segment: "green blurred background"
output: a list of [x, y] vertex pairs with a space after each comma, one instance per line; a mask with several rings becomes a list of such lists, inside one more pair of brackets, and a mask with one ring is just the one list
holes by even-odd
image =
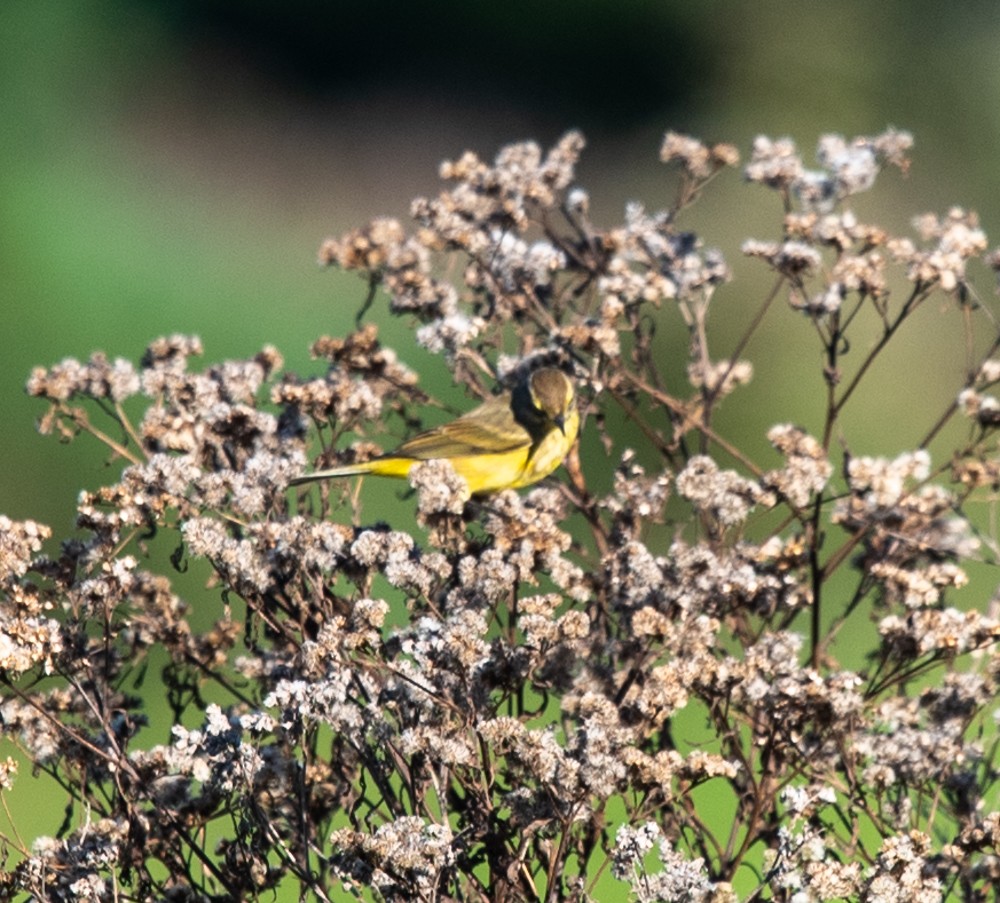
[[[86, 439], [66, 448], [33, 432], [41, 406], [22, 393], [30, 367], [100, 350], [137, 361], [149, 339], [171, 332], [197, 332], [205, 342], [205, 362], [252, 355], [265, 343], [277, 344], [292, 369], [319, 371], [306, 352], [315, 336], [349, 330], [364, 290], [357, 278], [320, 270], [314, 259], [321, 239], [383, 213], [405, 217], [412, 196], [438, 191], [437, 164], [470, 148], [490, 159], [501, 144], [532, 137], [547, 146], [570, 127], [583, 129], [589, 144], [579, 171], [598, 224], [618, 223], [626, 200], [640, 199], [651, 209], [669, 203], [673, 188], [656, 155], [665, 129], [736, 143], [745, 157], [755, 134], [791, 135], [810, 158], [819, 133], [873, 134], [890, 124], [913, 131], [917, 142], [909, 178], [890, 173], [856, 205], [862, 215], [902, 230], [914, 214], [958, 204], [979, 210], [988, 235], [1000, 235], [1000, 202], [995, 189], [1000, 126], [1000, 5], [986, 0], [947, 5], [935, 0], [828, 4], [774, 0], [768, 3], [583, 1], [313, 3], [308, 0], [1, 0], [0, 20], [0, 291], [4, 344], [0, 367], [0, 513], [50, 523], [58, 537], [71, 530], [76, 493], [110, 480], [102, 450]], [[876, 380], [870, 406], [858, 410], [855, 452], [897, 452], [917, 441], [952, 394], [962, 373], [960, 329], [944, 303], [929, 306]], [[713, 188], [685, 222], [722, 250], [739, 278], [713, 302], [721, 357], [771, 283], [759, 265], [739, 259], [744, 237], [774, 238], [781, 222], [776, 198], [730, 174]], [[757, 367], [757, 381], [732, 414], [752, 450], [763, 448], [762, 430], [779, 418], [817, 429], [818, 353], [806, 323], [783, 311], [747, 352]], [[448, 382], [442, 366], [409, 343], [406, 326], [388, 327], [402, 357], [420, 370], [432, 391]], [[667, 328], [664, 341], [682, 354], [687, 337]], [[981, 291], [992, 305], [992, 285], [982, 279]]]

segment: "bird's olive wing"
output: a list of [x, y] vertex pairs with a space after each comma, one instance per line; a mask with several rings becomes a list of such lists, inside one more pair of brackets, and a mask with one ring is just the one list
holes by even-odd
[[531, 436], [511, 415], [509, 397], [501, 396], [490, 400], [479, 407], [454, 421], [417, 435], [401, 445], [393, 454], [420, 459], [448, 458], [481, 454], [495, 454], [522, 448], [531, 444]]

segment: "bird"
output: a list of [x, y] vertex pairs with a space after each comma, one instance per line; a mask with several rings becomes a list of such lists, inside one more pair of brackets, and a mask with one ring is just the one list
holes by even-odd
[[580, 427], [574, 384], [561, 369], [545, 367], [533, 371], [517, 382], [512, 389], [489, 399], [479, 406], [454, 420], [416, 435], [392, 451], [367, 462], [324, 469], [297, 477], [290, 481], [289, 486], [332, 478], [369, 474], [405, 479], [414, 465], [422, 461], [446, 459], [467, 484], [471, 495], [481, 495], [528, 486], [551, 474], [562, 462], [575, 442]]

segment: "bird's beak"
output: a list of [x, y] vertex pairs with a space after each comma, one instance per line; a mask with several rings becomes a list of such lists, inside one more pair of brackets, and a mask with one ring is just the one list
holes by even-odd
[[565, 419], [564, 415], [560, 414], [553, 418], [553, 421], [563, 434], [565, 435]]

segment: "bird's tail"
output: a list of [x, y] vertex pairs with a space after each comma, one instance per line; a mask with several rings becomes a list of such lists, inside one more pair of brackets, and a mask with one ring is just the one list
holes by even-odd
[[384, 476], [405, 478], [414, 463], [414, 459], [398, 457], [386, 457], [358, 464], [341, 466], [322, 470], [296, 477], [289, 481], [289, 487], [321, 480], [368, 474], [374, 474]]

